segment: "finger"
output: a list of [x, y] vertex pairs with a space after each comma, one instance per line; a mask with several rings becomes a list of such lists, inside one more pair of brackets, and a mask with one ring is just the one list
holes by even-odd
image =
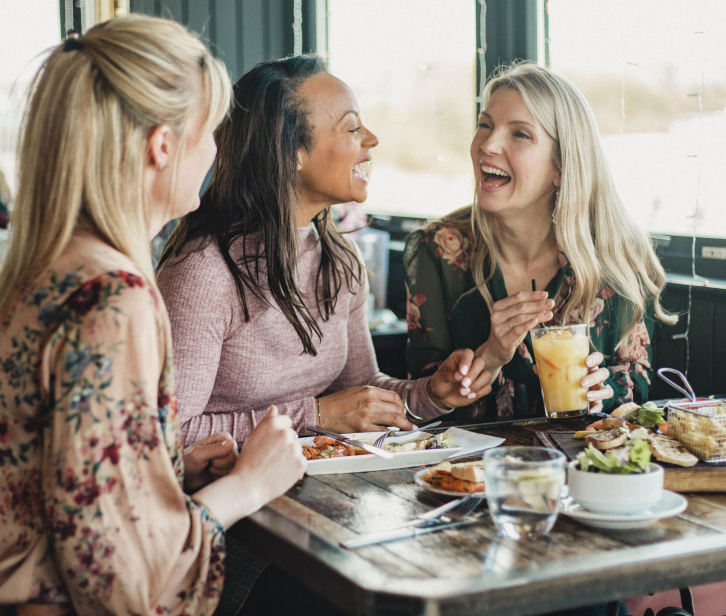
[[470, 392], [478, 393], [484, 388], [489, 386], [491, 381], [491, 374], [487, 371], [482, 371], [476, 379], [472, 384], [470, 388]]
[[379, 430], [380, 427], [395, 426], [403, 430], [411, 430], [415, 428], [408, 420], [404, 413], [387, 410], [378, 410], [378, 412], [372, 414], [366, 419]]
[[599, 413], [603, 411], [603, 406], [601, 402], [597, 402], [590, 407], [589, 412], [591, 414], [595, 414]]
[[277, 407], [274, 405], [270, 405], [270, 406], [267, 413], [265, 417], [265, 419], [275, 417], [279, 415], [279, 411]]
[[470, 368], [474, 359], [474, 352], [470, 349], [459, 349], [452, 354], [452, 356], [457, 369], [453, 377], [457, 381], [462, 381], [463, 386], [469, 386], [466, 382], [468, 375], [469, 379], [469, 382], [471, 382]]
[[504, 299], [494, 303], [492, 307], [492, 313], [510, 309], [511, 307], [521, 303], [545, 301], [548, 295], [547, 291], [538, 291], [536, 292], [521, 292], [511, 295]]
[[400, 397], [396, 392], [374, 387], [367, 387], [363, 390], [366, 395], [376, 400], [393, 405], [403, 410], [403, 403]]
[[587, 367], [591, 369], [595, 368], [601, 364], [604, 360], [604, 356], [599, 352], [594, 352], [587, 357], [585, 361]]
[[282, 431], [291, 428], [292, 424], [291, 417], [284, 415], [275, 415], [271, 420], [273, 426], [277, 429]]
[[613, 391], [611, 387], [607, 386], [599, 389], [592, 389], [588, 391], [586, 396], [589, 401], [598, 401], [608, 399], [613, 396]]
[[603, 382], [609, 377], [609, 372], [607, 368], [601, 368], [586, 376], [581, 382], [581, 386], [585, 388], [590, 388]]

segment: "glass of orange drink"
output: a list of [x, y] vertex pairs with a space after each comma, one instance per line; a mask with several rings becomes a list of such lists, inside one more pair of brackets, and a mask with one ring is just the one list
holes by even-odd
[[581, 386], [581, 382], [588, 372], [585, 361], [590, 352], [587, 324], [576, 324], [567, 326], [536, 328], [530, 331], [544, 400], [546, 417], [557, 418], [569, 417], [587, 414], [589, 405], [586, 396], [588, 390]]

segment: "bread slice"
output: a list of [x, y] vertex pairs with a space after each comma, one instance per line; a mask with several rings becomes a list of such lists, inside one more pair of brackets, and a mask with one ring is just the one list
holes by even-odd
[[615, 417], [623, 419], [627, 421], [632, 421], [636, 418], [638, 413], [640, 409], [640, 405], [633, 402], [631, 402], [622, 405], [610, 413], [611, 417]]
[[585, 438], [586, 446], [593, 445], [596, 449], [603, 450], [613, 449], [619, 447], [625, 443], [628, 437], [626, 430], [616, 429], [599, 432], [595, 432]]
[[470, 462], [467, 463], [453, 464], [450, 471], [453, 477], [463, 480], [475, 482], [483, 482], [485, 478], [483, 459], [478, 461]]
[[698, 458], [689, 452], [677, 439], [664, 435], [660, 434], [651, 436], [649, 440], [652, 453], [658, 461], [665, 462], [681, 466], [688, 467], [695, 465], [698, 461]]

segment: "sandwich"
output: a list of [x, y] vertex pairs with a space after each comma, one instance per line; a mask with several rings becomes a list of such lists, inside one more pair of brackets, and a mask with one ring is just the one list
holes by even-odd
[[593, 432], [585, 437], [586, 446], [591, 445], [597, 449], [602, 450], [608, 450], [623, 446], [628, 439], [628, 430], [619, 428], [598, 432]]
[[689, 467], [694, 465], [698, 462], [698, 458], [692, 454], [675, 438], [660, 434], [651, 436], [649, 439], [651, 450], [654, 456], [658, 461], [670, 463], [680, 466]]

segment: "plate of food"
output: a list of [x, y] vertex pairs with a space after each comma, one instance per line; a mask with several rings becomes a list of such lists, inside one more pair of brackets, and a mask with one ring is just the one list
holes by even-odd
[[432, 468], [422, 469], [414, 474], [415, 483], [427, 490], [441, 495], [459, 497], [468, 494], [485, 491], [484, 476], [484, 463], [482, 459], [477, 461], [454, 464], [449, 462], [443, 462]]
[[[386, 459], [369, 453], [362, 449], [336, 441], [325, 436], [305, 437], [299, 439], [308, 462], [307, 475], [314, 475], [363, 472], [413, 467], [438, 463], [462, 450], [454, 438], [445, 434], [434, 435], [424, 432], [416, 432], [401, 437], [391, 436], [384, 441], [383, 449], [393, 454], [393, 459]], [[343, 435], [371, 445], [383, 433], [356, 433]]]

